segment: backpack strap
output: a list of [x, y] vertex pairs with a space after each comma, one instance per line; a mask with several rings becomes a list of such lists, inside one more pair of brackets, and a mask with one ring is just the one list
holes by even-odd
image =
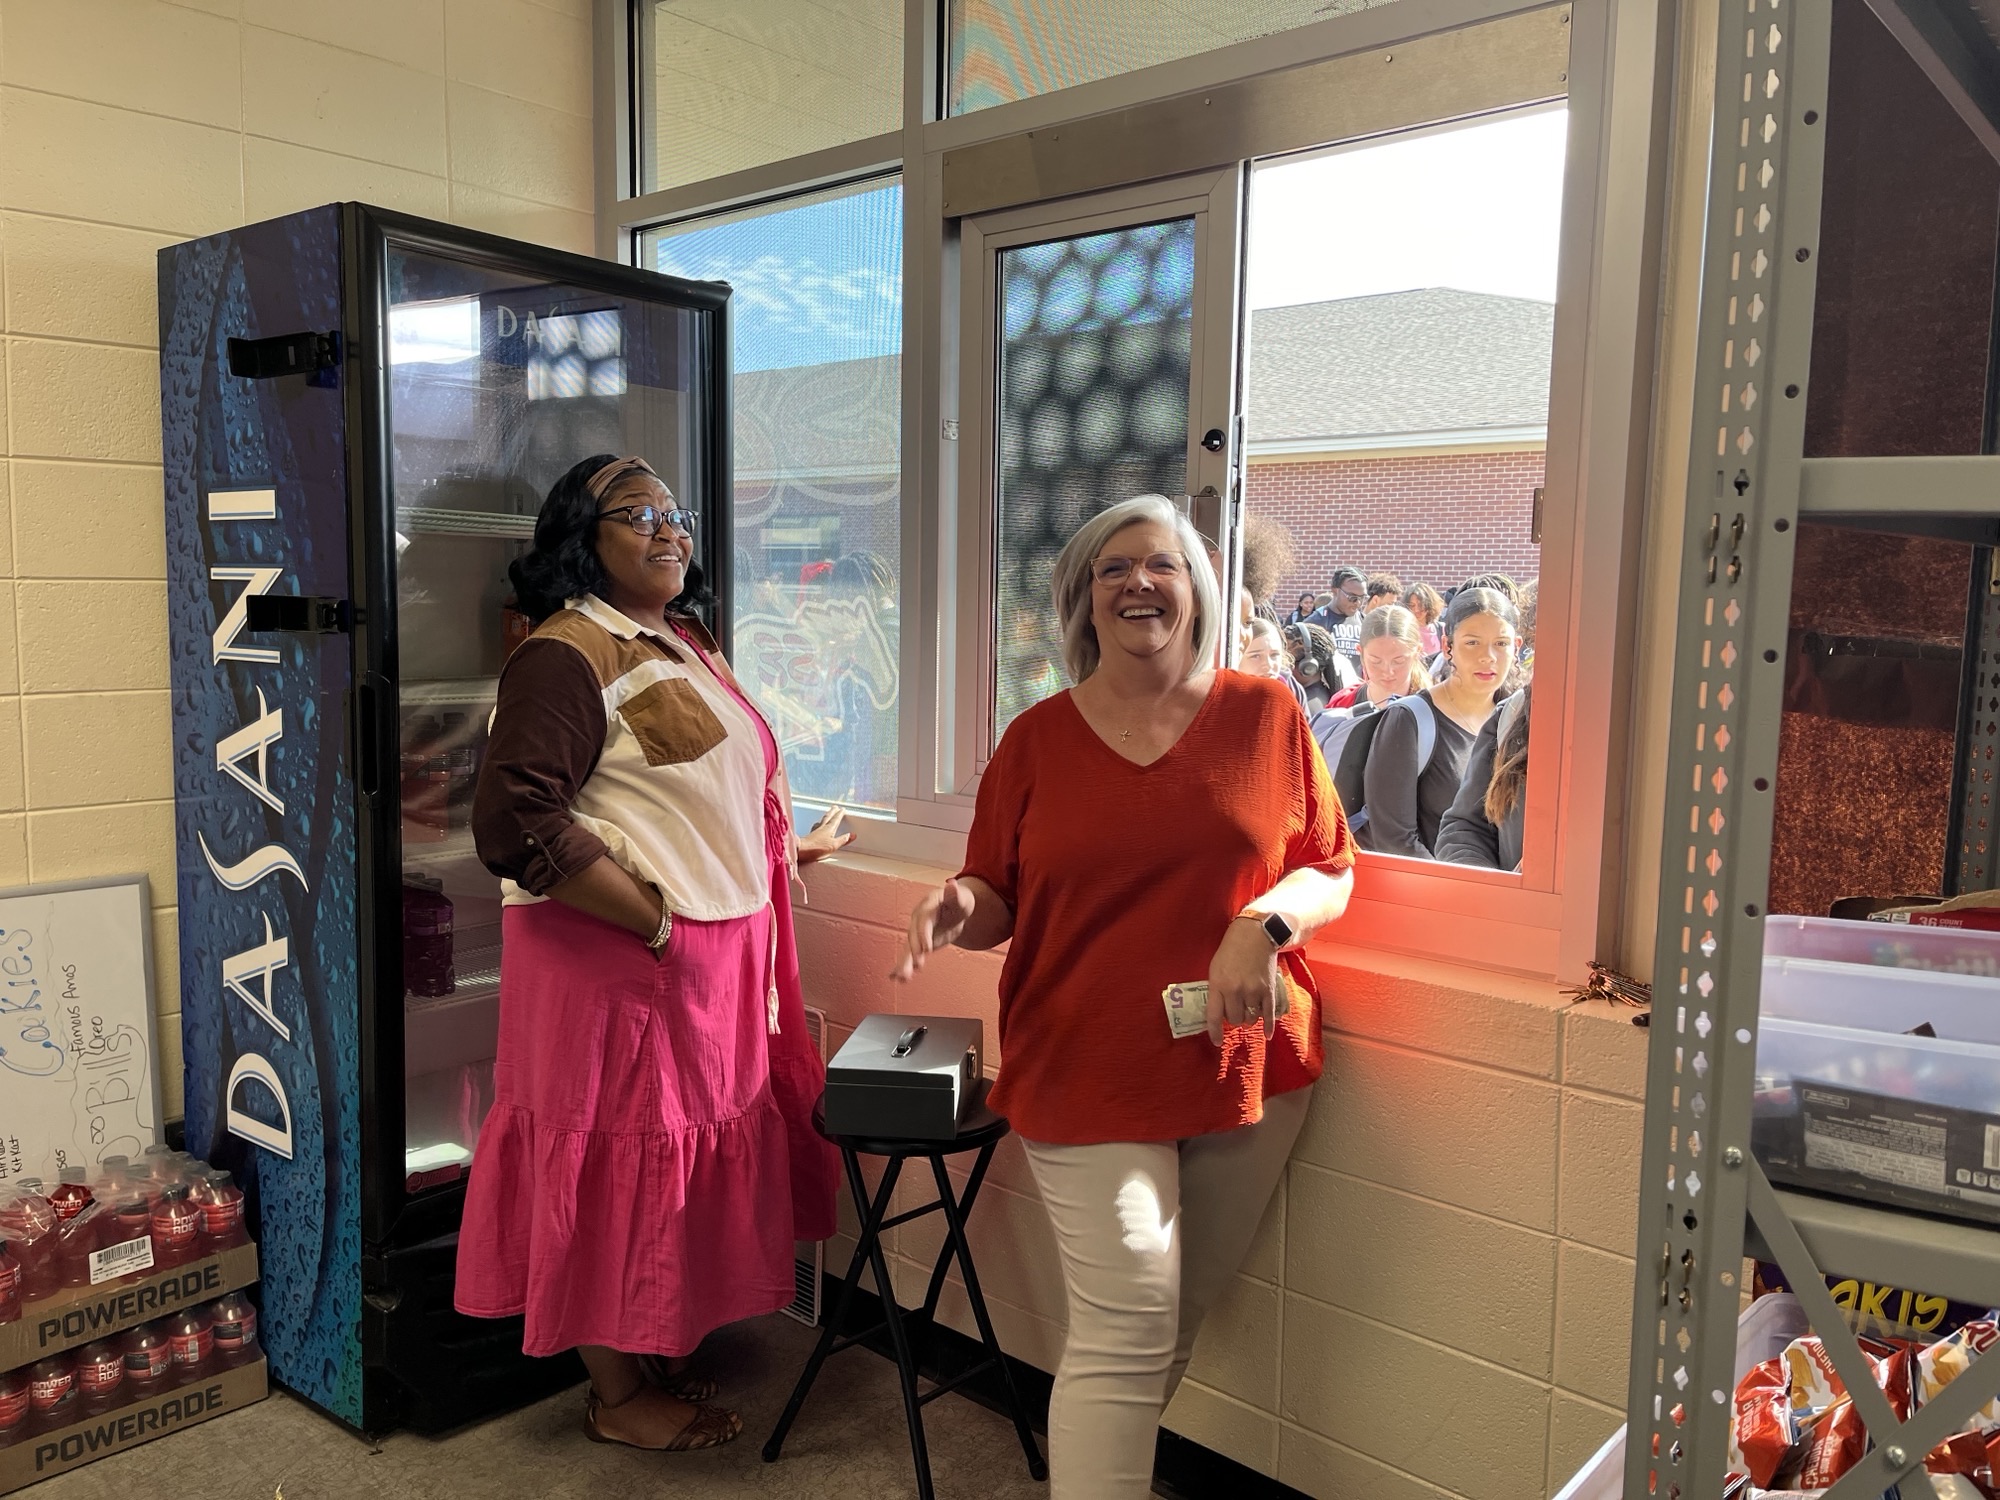
[[1434, 708], [1428, 699], [1414, 694], [1395, 701], [1411, 713], [1416, 722], [1418, 737], [1417, 773], [1420, 777], [1427, 767], [1436, 749], [1437, 731]]

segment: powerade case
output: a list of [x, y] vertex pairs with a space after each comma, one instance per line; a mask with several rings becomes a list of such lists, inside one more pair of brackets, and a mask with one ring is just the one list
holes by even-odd
[[978, 1019], [877, 1014], [865, 1018], [828, 1065], [823, 1109], [828, 1134], [896, 1139], [947, 1140], [955, 1138], [982, 1075], [983, 1025]]

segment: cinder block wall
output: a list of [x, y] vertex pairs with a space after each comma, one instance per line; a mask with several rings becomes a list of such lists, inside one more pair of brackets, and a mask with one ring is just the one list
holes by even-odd
[[[1570, 1006], [1552, 985], [1347, 949], [1317, 973], [1328, 1000], [1328, 1066], [1285, 1183], [1231, 1292], [1212, 1313], [1167, 1426], [1323, 1500], [1529, 1500], [1554, 1493], [1624, 1419], [1646, 1034], [1611, 1006]], [[906, 916], [931, 872], [855, 857], [809, 871], [811, 906], [801, 909], [798, 936], [809, 1001], [828, 1011], [832, 1048], [870, 1011], [981, 1016], [987, 1029], [989, 1068], [997, 1061], [997, 955], [945, 952], [909, 987], [886, 982]], [[1053, 1371], [1066, 1317], [1059, 1262], [1026, 1160], [1012, 1140], [999, 1153], [970, 1225], [976, 1264], [1001, 1340], [1013, 1355]], [[906, 1306], [920, 1301], [941, 1240], [934, 1215], [890, 1233], [891, 1263]], [[828, 1246], [828, 1265], [844, 1271], [857, 1225], [844, 1206], [842, 1235]], [[973, 1327], [954, 1278], [943, 1315], [964, 1332]], [[932, 1194], [912, 1183], [899, 1207], [919, 1207]]]
[[1407, 585], [1423, 580], [1442, 592], [1479, 573], [1498, 570], [1524, 583], [1539, 573], [1539, 548], [1530, 541], [1533, 492], [1544, 480], [1544, 453], [1538, 449], [1510, 452], [1382, 454], [1296, 459], [1253, 459], [1247, 469], [1246, 506], [1250, 514], [1279, 522], [1291, 533], [1297, 548], [1297, 568], [1276, 597], [1281, 609], [1290, 610], [1300, 592], [1327, 590], [1332, 567], [1349, 563], [1369, 572], [1391, 572]]
[[593, 247], [590, 0], [202, 0], [0, 0], [0, 291], [6, 480], [0, 524], [0, 886], [143, 872], [151, 881], [163, 1083], [169, 1117], [181, 1106], [154, 252], [174, 241], [340, 199], [356, 199], [587, 253]]

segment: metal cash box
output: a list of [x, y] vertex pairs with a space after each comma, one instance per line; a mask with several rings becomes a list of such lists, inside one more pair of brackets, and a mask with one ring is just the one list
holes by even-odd
[[827, 1134], [895, 1139], [946, 1140], [955, 1138], [982, 1076], [983, 1026], [978, 1019], [877, 1014], [864, 1019], [828, 1065], [823, 1110]]

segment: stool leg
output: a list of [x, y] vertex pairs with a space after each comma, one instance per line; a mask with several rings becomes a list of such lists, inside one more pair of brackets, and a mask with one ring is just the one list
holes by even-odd
[[[947, 1234], [941, 1247], [928, 1287], [923, 1312], [926, 1325], [934, 1325], [936, 1310], [954, 1253], [952, 1239]], [[977, 1155], [965, 1192], [958, 1205], [961, 1218], [968, 1219], [998, 1142], [989, 1142]]]
[[[920, 1500], [935, 1500], [917, 1383], [918, 1372], [908, 1333], [905, 1327], [878, 1235], [869, 1241], [870, 1258], [878, 1288], [898, 1370], [915, 1469]], [[900, 1163], [892, 1160], [892, 1167]]]
[[[933, 1156], [931, 1162], [948, 1228], [948, 1246], [957, 1256], [969, 1304], [984, 1345], [998, 1367], [1010, 1410], [1032, 1479], [1043, 1482], [1047, 1477], [1047, 1465], [1037, 1445], [1010, 1366], [993, 1329], [977, 1277], [965, 1232], [960, 1203], [953, 1198], [949, 1176], [941, 1156]], [[969, 1205], [978, 1185], [977, 1176], [968, 1186], [965, 1204]]]
[[888, 1162], [881, 1185], [871, 1202], [855, 1151], [842, 1146], [843, 1163], [861, 1225], [858, 1240], [832, 1316], [825, 1325], [783, 1413], [761, 1452], [765, 1462], [776, 1462], [782, 1446], [841, 1330], [846, 1326], [852, 1298], [873, 1247], [879, 1239], [879, 1226], [885, 1217], [902, 1165], [898, 1158]]

